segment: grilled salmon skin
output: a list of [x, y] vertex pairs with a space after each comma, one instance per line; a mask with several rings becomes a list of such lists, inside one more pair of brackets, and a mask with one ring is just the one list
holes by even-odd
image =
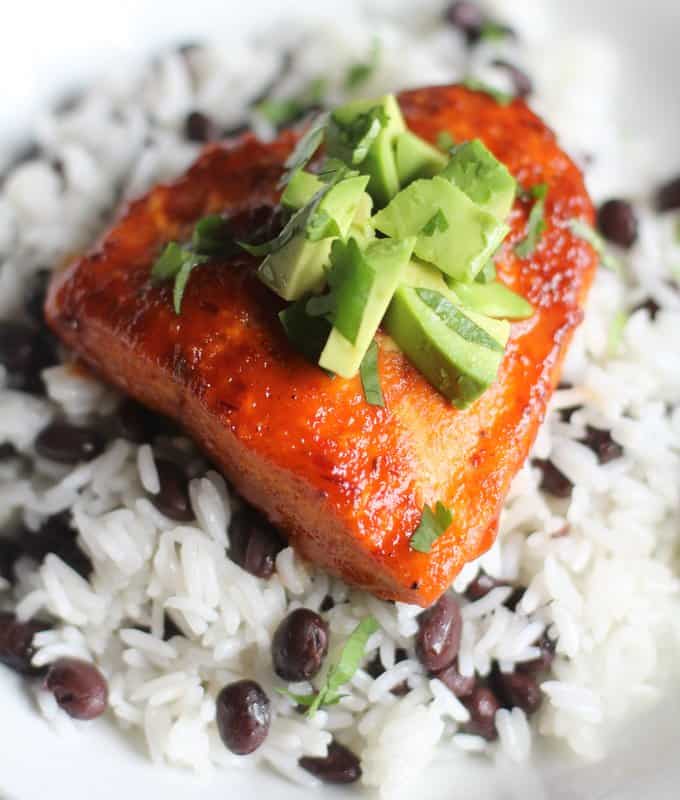
[[[382, 598], [427, 605], [438, 599], [464, 564], [487, 550], [496, 535], [498, 515], [512, 478], [524, 462], [556, 382], [571, 335], [582, 318], [582, 306], [596, 266], [596, 254], [568, 225], [573, 217], [592, 224], [593, 210], [577, 166], [560, 150], [552, 133], [520, 100], [503, 107], [486, 95], [455, 86], [408, 91], [398, 98], [408, 126], [431, 143], [445, 130], [457, 141], [479, 137], [525, 188], [547, 182], [546, 229], [534, 254], [522, 261], [513, 248], [525, 236], [532, 201], [520, 193], [510, 216], [511, 231], [497, 258], [498, 277], [535, 306], [533, 318], [514, 324], [497, 382], [466, 410], [459, 410], [438, 393], [382, 332], [379, 362], [385, 409], [366, 404], [359, 379], [331, 378], [292, 349], [276, 316], [283, 303], [253, 275], [257, 261], [244, 253], [212, 261], [192, 272], [179, 317], [172, 310], [171, 286], [150, 283], [151, 265], [166, 242], [188, 237], [195, 222], [207, 213], [223, 212], [243, 221], [251, 210], [276, 205], [283, 162], [294, 146], [296, 134], [289, 132], [267, 145], [250, 136], [207, 147], [191, 170], [172, 184], [159, 186], [131, 205], [91, 252], [68, 266], [53, 278], [45, 308], [51, 328], [99, 375], [148, 406], [177, 420], [214, 460], [237, 491], [281, 529], [304, 558]], [[452, 510], [453, 522], [427, 554], [408, 547], [425, 506], [441, 501]]]

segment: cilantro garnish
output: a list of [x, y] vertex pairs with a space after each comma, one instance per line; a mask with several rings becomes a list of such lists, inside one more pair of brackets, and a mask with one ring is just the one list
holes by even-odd
[[327, 706], [336, 704], [344, 697], [339, 692], [340, 688], [351, 680], [359, 667], [365, 654], [365, 649], [369, 639], [379, 628], [378, 622], [372, 615], [363, 619], [356, 627], [347, 640], [340, 654], [338, 663], [329, 669], [324, 685], [316, 694], [306, 695], [298, 695], [285, 690], [279, 691], [299, 704], [308, 707], [307, 717], [311, 718], [321, 706]]
[[286, 98], [266, 98], [258, 103], [253, 109], [262, 116], [275, 127], [280, 127], [293, 122], [309, 110], [323, 101], [326, 92], [327, 84], [326, 80], [322, 78], [315, 78], [297, 96]]
[[437, 502], [434, 512], [427, 503], [424, 507], [420, 523], [410, 540], [410, 548], [422, 553], [429, 553], [434, 542], [440, 536], [447, 530], [451, 523], [453, 518], [451, 511], [445, 506], [441, 502]]
[[462, 80], [461, 84], [469, 90], [484, 93], [491, 97], [498, 104], [502, 106], [507, 106], [515, 99], [513, 95], [499, 90], [483, 81], [471, 76]]
[[609, 357], [613, 357], [618, 353], [622, 340], [624, 331], [629, 319], [629, 315], [626, 311], [620, 310], [613, 316], [608, 329], [607, 342], [607, 353]]
[[418, 288], [415, 292], [423, 302], [454, 332], [467, 341], [497, 352], [504, 352], [504, 346], [490, 335], [440, 293], [433, 290]]
[[366, 83], [378, 67], [381, 54], [381, 43], [377, 36], [374, 40], [367, 62], [358, 62], [350, 66], [347, 71], [344, 82], [344, 86], [346, 90], [353, 90]]
[[421, 231], [422, 235], [427, 237], [431, 237], [438, 232], [444, 232], [448, 230], [449, 226], [448, 220], [442, 210], [443, 209], [439, 209], [424, 226]]
[[455, 141], [452, 135], [447, 131], [444, 130], [439, 132], [437, 136], [436, 143], [437, 148], [445, 152], [450, 150], [455, 147]]
[[284, 165], [286, 171], [279, 182], [279, 188], [283, 188], [289, 182], [292, 175], [296, 171], [305, 167], [321, 144], [324, 138], [328, 121], [329, 114], [326, 112], [318, 116], [312, 123], [287, 159]]
[[577, 236], [585, 241], [592, 246], [599, 256], [602, 266], [618, 274], [622, 272], [622, 266], [620, 260], [612, 254], [601, 235], [593, 228], [584, 221], [574, 217], [569, 224], [571, 231]]
[[191, 271], [197, 266], [208, 261], [207, 256], [198, 254], [187, 248], [182, 246], [175, 242], [169, 242], [154, 263], [151, 272], [152, 279], [159, 282], [174, 279], [173, 296], [173, 304], [176, 315], [180, 315], [183, 296]]
[[524, 239], [515, 246], [515, 252], [521, 258], [526, 258], [532, 255], [538, 244], [547, 224], [544, 215], [545, 205], [545, 201], [548, 191], [548, 187], [546, 183], [541, 183], [530, 188], [529, 193], [535, 200], [529, 216], [527, 228], [527, 233]]
[[346, 160], [354, 166], [358, 166], [365, 160], [372, 145], [382, 130], [389, 123], [389, 116], [382, 106], [375, 106], [364, 113], [359, 114], [347, 123], [343, 123], [333, 114], [331, 118], [337, 131], [337, 135], [342, 149], [348, 151], [348, 156]]
[[379, 351], [377, 342], [373, 339], [360, 365], [360, 377], [365, 398], [367, 403], [375, 406], [384, 407], [384, 399], [381, 387], [378, 361]]

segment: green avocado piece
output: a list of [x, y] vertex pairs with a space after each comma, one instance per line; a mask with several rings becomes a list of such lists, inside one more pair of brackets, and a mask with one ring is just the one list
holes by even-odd
[[[310, 214], [304, 215], [302, 228], [279, 250], [268, 255], [258, 269], [258, 277], [285, 300], [296, 300], [306, 293], [320, 291], [325, 281], [324, 268], [328, 261], [332, 243], [338, 235], [343, 238], [347, 236], [362, 200], [368, 180], [368, 176], [358, 176], [345, 179], [329, 189], [316, 208], [310, 203]], [[309, 240], [305, 229], [313, 213], [325, 215], [337, 225], [338, 234], [314, 241]]]
[[346, 378], [356, 375], [402, 277], [411, 256], [416, 239], [412, 237], [398, 241], [388, 240], [375, 240], [362, 253], [351, 239], [347, 246], [339, 243], [335, 246], [338, 259], [345, 260], [343, 275], [334, 288], [337, 298], [338, 316], [343, 305], [355, 300], [357, 295], [356, 287], [352, 283], [354, 260], [361, 258], [372, 273], [372, 280], [365, 295], [358, 326], [353, 343], [334, 325], [319, 361], [320, 366]]
[[516, 188], [516, 181], [505, 166], [488, 150], [480, 140], [476, 139], [464, 143], [454, 149], [448, 164], [440, 176], [451, 181], [479, 206], [501, 220], [505, 220], [513, 206]]
[[406, 131], [397, 135], [394, 141], [395, 156], [397, 171], [401, 187], [406, 186], [416, 179], [433, 177], [441, 172], [447, 166], [448, 158], [437, 149], [415, 134], [410, 131]]
[[441, 271], [433, 265], [416, 259], [412, 258], [406, 268], [401, 283], [406, 286], [414, 288], [423, 288], [432, 290], [438, 292], [455, 303], [459, 303], [460, 301], [456, 294], [452, 292]]
[[[387, 331], [399, 347], [433, 386], [458, 407], [464, 408], [474, 401], [495, 381], [509, 334], [509, 323], [490, 319], [455, 305], [446, 298], [428, 289], [418, 289], [401, 285], [394, 294], [383, 323]], [[436, 310], [424, 300], [423, 296], [436, 306]]]
[[404, 189], [383, 209], [373, 217], [374, 226], [383, 233], [394, 238], [417, 236], [415, 254], [421, 259], [434, 264], [456, 280], [473, 280], [509, 232], [509, 228], [494, 216], [480, 208], [461, 190], [440, 175], [428, 180], [417, 180]]
[[286, 208], [294, 211], [303, 207], [312, 199], [315, 194], [323, 188], [324, 184], [316, 175], [302, 170], [297, 170], [291, 177], [281, 198], [281, 204]]
[[[384, 207], [399, 191], [399, 182], [393, 144], [397, 135], [407, 130], [398, 104], [394, 95], [390, 94], [375, 100], [362, 100], [349, 103], [338, 108], [331, 114], [326, 135], [326, 149], [329, 157], [342, 159], [349, 167], [358, 168], [362, 173], [370, 176], [368, 191], [378, 207]], [[357, 163], [355, 159], [358, 153], [357, 144], [369, 129], [376, 130], [375, 119], [385, 123], [377, 126], [378, 131], [376, 136], [368, 135], [369, 146], [365, 157]]]
[[520, 295], [511, 290], [499, 281], [495, 281], [486, 284], [457, 282], [451, 281], [450, 288], [466, 308], [489, 317], [501, 319], [525, 319], [531, 317], [534, 312], [532, 305]]

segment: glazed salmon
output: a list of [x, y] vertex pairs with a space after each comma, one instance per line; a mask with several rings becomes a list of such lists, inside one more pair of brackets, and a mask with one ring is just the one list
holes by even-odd
[[[194, 166], [175, 183], [157, 187], [132, 205], [92, 251], [55, 275], [46, 304], [47, 320], [64, 342], [102, 377], [150, 407], [177, 420], [220, 467], [235, 489], [276, 523], [301, 555], [350, 583], [383, 598], [428, 605], [446, 589], [463, 565], [486, 550], [494, 540], [499, 512], [512, 479], [525, 460], [555, 384], [572, 333], [583, 317], [582, 306], [597, 263], [593, 249], [570, 231], [569, 220], [576, 217], [592, 224], [593, 210], [578, 169], [560, 149], [551, 131], [519, 100], [503, 108], [487, 96], [456, 86], [409, 91], [398, 98], [408, 126], [431, 143], [445, 130], [457, 141], [479, 137], [525, 187], [547, 182], [546, 230], [532, 257], [520, 261], [512, 248], [524, 237], [532, 201], [518, 198], [510, 217], [511, 232], [497, 258], [498, 277], [536, 307], [533, 318], [514, 324], [497, 382], [466, 410], [458, 410], [436, 391], [382, 332], [379, 365], [386, 408], [366, 404], [359, 379], [331, 378], [292, 349], [276, 316], [283, 303], [254, 277], [257, 260], [243, 253], [209, 262], [192, 273], [179, 317], [172, 311], [171, 286], [151, 284], [150, 267], [166, 242], [186, 238], [199, 217], [218, 212], [248, 220], [248, 211], [277, 204], [276, 183], [297, 136], [289, 131], [269, 145], [250, 136], [207, 147]], [[410, 550], [409, 539], [420, 522], [423, 506], [439, 501], [451, 508], [454, 521], [428, 554]]]

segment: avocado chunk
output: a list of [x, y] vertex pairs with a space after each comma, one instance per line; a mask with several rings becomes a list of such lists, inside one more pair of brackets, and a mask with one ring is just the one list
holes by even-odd
[[525, 319], [531, 317], [534, 312], [532, 305], [520, 295], [511, 290], [499, 281], [494, 281], [488, 284], [455, 282], [450, 282], [450, 288], [466, 308], [489, 317], [500, 319]]
[[455, 305], [442, 295], [427, 289], [417, 289], [401, 285], [396, 291], [384, 320], [385, 328], [409, 359], [434, 387], [458, 407], [464, 408], [474, 401], [495, 381], [509, 334], [509, 323], [490, 319]]
[[433, 177], [441, 172], [447, 166], [448, 158], [437, 149], [410, 131], [406, 131], [397, 135], [394, 141], [395, 159], [400, 186], [404, 187], [417, 179]]
[[368, 191], [378, 207], [383, 207], [396, 195], [400, 187], [393, 145], [397, 135], [407, 130], [395, 96], [390, 94], [373, 101], [356, 101], [340, 107], [331, 114], [326, 135], [326, 149], [329, 157], [341, 159], [348, 165], [370, 176]]
[[[368, 180], [368, 176], [358, 176], [345, 179], [333, 186], [327, 187], [326, 192], [319, 201], [313, 199], [305, 208], [297, 212], [297, 229], [289, 240], [278, 250], [268, 255], [258, 269], [258, 277], [285, 300], [296, 300], [308, 292], [320, 291], [325, 281], [324, 268], [328, 261], [333, 240], [339, 236], [343, 238], [347, 236], [362, 200]], [[315, 222], [325, 221], [330, 223], [329, 230], [334, 230], [333, 234], [314, 240], [310, 236], [310, 226]]]
[[314, 195], [324, 187], [323, 182], [314, 174], [301, 170], [297, 170], [291, 177], [281, 198], [281, 204], [286, 208], [294, 211], [303, 208], [306, 204], [310, 202]]
[[440, 176], [449, 180], [460, 189], [476, 204], [501, 220], [505, 220], [512, 208], [516, 189], [516, 181], [504, 165], [493, 156], [480, 140], [476, 139], [464, 143], [454, 149], [449, 162]]
[[337, 240], [333, 247], [333, 266], [328, 279], [336, 298], [336, 310], [333, 328], [319, 360], [320, 366], [349, 379], [356, 374], [381, 322], [395, 291], [399, 285], [415, 245], [415, 239], [411, 237], [400, 241], [376, 240], [362, 252], [353, 238], [346, 244]]
[[460, 300], [454, 292], [452, 292], [441, 271], [433, 265], [416, 259], [412, 258], [407, 266], [402, 279], [402, 285], [414, 288], [422, 288], [436, 291], [446, 297], [454, 303], [459, 304]]
[[464, 192], [442, 177], [436, 176], [428, 180], [417, 180], [404, 189], [383, 209], [373, 218], [374, 226], [381, 232], [394, 238], [417, 236], [415, 253], [420, 259], [432, 263], [456, 280], [472, 280], [485, 265], [510, 230], [492, 214], [478, 207]]

